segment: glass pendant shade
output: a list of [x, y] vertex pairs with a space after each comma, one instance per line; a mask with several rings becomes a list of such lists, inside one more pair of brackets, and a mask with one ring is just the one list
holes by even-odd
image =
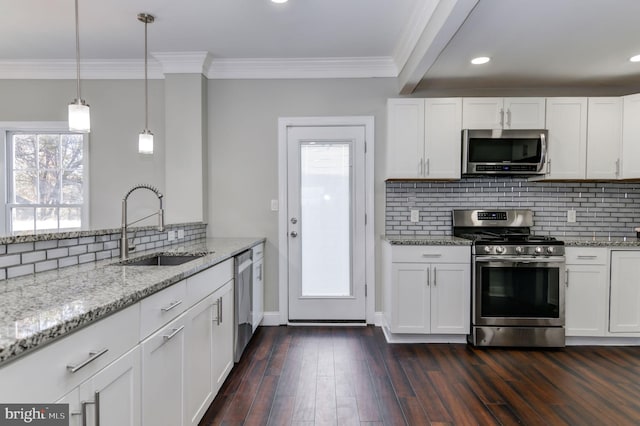
[[77, 99], [68, 105], [68, 113], [69, 131], [90, 132], [90, 110], [89, 105], [85, 103], [85, 100]]
[[153, 133], [146, 129], [141, 133], [139, 134], [138, 151], [141, 154], [153, 154]]

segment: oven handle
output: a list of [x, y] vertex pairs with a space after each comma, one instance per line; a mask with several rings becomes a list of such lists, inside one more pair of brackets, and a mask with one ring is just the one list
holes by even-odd
[[565, 258], [557, 256], [549, 257], [545, 257], [525, 258], [514, 256], [487, 256], [477, 257], [477, 255], [474, 259], [476, 263], [483, 263], [501, 261], [499, 262], [522, 263], [565, 263]]

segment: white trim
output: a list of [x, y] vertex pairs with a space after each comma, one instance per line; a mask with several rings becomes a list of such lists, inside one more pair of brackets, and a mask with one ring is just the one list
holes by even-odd
[[[166, 73], [202, 73], [210, 79], [272, 79], [345, 78], [398, 77], [399, 69], [392, 57], [311, 58], [287, 58], [283, 59], [267, 58], [212, 59], [207, 52], [157, 52], [150, 55], [157, 60], [150, 60], [148, 71], [150, 79], [163, 79]], [[0, 79], [76, 79], [76, 62], [72, 60], [0, 60]], [[144, 79], [144, 60], [81, 60], [82, 80], [100, 79]]]
[[467, 335], [449, 334], [409, 334], [391, 333], [383, 318], [381, 327], [387, 343], [401, 343], [405, 344], [426, 343], [458, 343], [467, 344]]
[[260, 324], [260, 326], [277, 326], [281, 325], [280, 322], [280, 312], [276, 311], [272, 311], [274, 312], [265, 312], [262, 320]]
[[279, 202], [278, 225], [279, 279], [279, 296], [280, 324], [288, 324], [288, 254], [287, 213], [286, 208], [288, 204], [287, 193], [287, 128], [293, 126], [364, 126], [366, 146], [365, 159], [366, 168], [365, 173], [365, 183], [366, 191], [365, 210], [367, 217], [367, 224], [365, 232], [365, 239], [366, 279], [368, 292], [366, 302], [366, 324], [372, 324], [376, 321], [375, 302], [375, 236], [374, 197], [375, 193], [374, 180], [374, 150], [375, 140], [373, 116], [346, 116], [344, 117], [282, 117], [278, 119], [278, 180]]
[[564, 339], [567, 346], [640, 346], [640, 337], [617, 337], [619, 336], [611, 337], [575, 337], [569, 336]]
[[430, 21], [438, 3], [439, 2], [417, 2], [415, 9], [411, 16], [399, 41], [393, 53], [393, 57], [398, 70], [402, 70], [409, 59], [411, 54]]

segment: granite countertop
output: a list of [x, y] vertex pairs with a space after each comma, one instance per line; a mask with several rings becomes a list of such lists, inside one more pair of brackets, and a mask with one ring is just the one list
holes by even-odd
[[455, 246], [470, 246], [473, 242], [467, 239], [451, 236], [393, 236], [383, 235], [382, 239], [393, 245], [432, 245]]
[[560, 237], [559, 239], [563, 241], [567, 247], [626, 247], [634, 248], [635, 247], [640, 247], [640, 239], [633, 237], [580, 237]]
[[214, 238], [198, 240], [162, 250], [142, 252], [130, 258], [143, 257], [155, 252], [177, 254], [204, 254], [204, 256], [181, 265], [171, 266], [125, 266], [118, 264], [118, 259], [109, 259], [0, 281], [0, 365], [53, 340], [66, 335], [96, 320], [136, 303], [142, 299], [198, 272], [230, 258], [244, 250], [265, 241], [265, 238]]

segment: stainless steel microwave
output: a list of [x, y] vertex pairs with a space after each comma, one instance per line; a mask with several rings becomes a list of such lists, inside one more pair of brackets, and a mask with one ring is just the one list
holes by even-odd
[[462, 174], [469, 175], [536, 175], [545, 173], [545, 164], [547, 156], [547, 130], [476, 130], [464, 129], [462, 136]]

